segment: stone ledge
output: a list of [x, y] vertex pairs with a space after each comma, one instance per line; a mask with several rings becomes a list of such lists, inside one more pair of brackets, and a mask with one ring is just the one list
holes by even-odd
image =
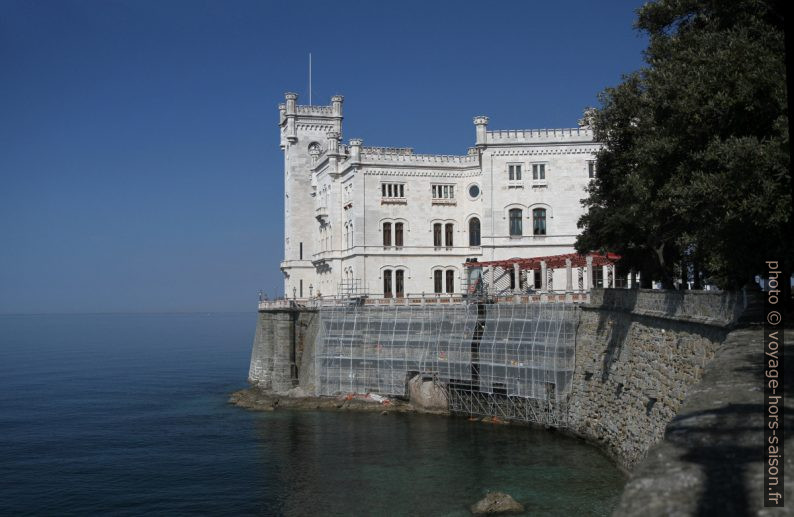
[[[701, 382], [691, 389], [676, 417], [667, 425], [664, 440], [650, 449], [645, 459], [635, 470], [625, 489], [618, 507], [613, 515], [650, 517], [672, 515], [781, 515], [787, 512], [763, 506], [764, 393], [763, 388], [763, 329], [759, 326], [735, 329], [718, 348], [716, 356], [707, 366]], [[789, 504], [794, 498], [794, 458], [790, 453], [786, 457], [782, 487]], [[787, 388], [785, 403], [788, 420], [794, 413], [794, 401]], [[790, 329], [788, 329], [785, 352], [794, 353]], [[783, 378], [794, 378], [793, 363], [789, 360]], [[794, 448], [794, 441], [789, 432], [784, 444], [790, 452]]]
[[728, 322], [720, 319], [681, 315], [671, 315], [663, 312], [639, 309], [628, 309], [621, 307], [595, 305], [591, 304], [583, 304], [579, 306], [586, 311], [609, 311], [667, 320], [672, 321], [693, 323], [726, 329], [733, 327], [736, 323], [733, 321]]

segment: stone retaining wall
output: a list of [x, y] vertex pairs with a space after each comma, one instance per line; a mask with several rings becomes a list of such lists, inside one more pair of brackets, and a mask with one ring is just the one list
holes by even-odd
[[[576, 338], [575, 366], [564, 426], [571, 432], [603, 447], [625, 469], [630, 470], [642, 460], [649, 448], [663, 438], [665, 427], [679, 411], [691, 388], [700, 381], [705, 367], [714, 356], [718, 346], [747, 303], [744, 294], [611, 289], [594, 289], [591, 293], [591, 303], [580, 307]], [[315, 310], [278, 309], [260, 312], [248, 381], [264, 389], [283, 394], [298, 385], [307, 393], [313, 393], [315, 386], [314, 348], [319, 316]]]
[[314, 382], [314, 362], [313, 358], [314, 342], [317, 330], [317, 310], [297, 310], [283, 308], [274, 310], [260, 311], [258, 318], [249, 370], [248, 381], [259, 388], [277, 393], [284, 393], [297, 386], [312, 386]]
[[628, 471], [641, 460], [649, 448], [663, 438], [665, 427], [678, 411], [690, 388], [700, 380], [704, 367], [713, 358], [717, 346], [726, 334], [725, 328], [671, 320], [600, 308], [582, 308], [577, 332], [576, 362], [569, 405], [568, 426], [571, 432], [601, 445]]

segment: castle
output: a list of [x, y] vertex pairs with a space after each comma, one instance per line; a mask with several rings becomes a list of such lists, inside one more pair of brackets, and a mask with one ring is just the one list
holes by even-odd
[[[487, 261], [572, 253], [586, 185], [595, 175], [595, 154], [599, 147], [589, 128], [516, 130], [488, 130], [488, 117], [474, 117], [475, 145], [464, 155], [416, 155], [411, 148], [369, 147], [356, 137], [342, 144], [343, 96], [333, 96], [329, 106], [297, 105], [298, 94], [288, 93], [279, 108], [280, 144], [285, 160], [284, 259], [281, 263], [286, 297], [297, 298], [359, 293], [374, 297], [402, 297], [435, 293], [455, 294], [464, 290], [464, 264], [467, 260]], [[564, 285], [564, 279], [549, 278], [548, 285]], [[540, 287], [540, 278], [531, 278], [529, 288]]]

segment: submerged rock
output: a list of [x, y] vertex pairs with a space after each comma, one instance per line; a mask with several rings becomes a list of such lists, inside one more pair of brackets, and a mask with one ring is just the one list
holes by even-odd
[[508, 494], [501, 492], [489, 492], [483, 499], [471, 506], [471, 512], [475, 515], [481, 515], [503, 513], [521, 513], [525, 511], [524, 506], [516, 501]]

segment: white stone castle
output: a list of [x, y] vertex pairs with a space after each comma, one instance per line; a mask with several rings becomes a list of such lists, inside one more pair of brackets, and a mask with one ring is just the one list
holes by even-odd
[[[279, 105], [280, 144], [285, 156], [285, 232], [283, 270], [285, 296], [299, 298], [359, 293], [375, 297], [398, 297], [437, 293], [460, 294], [463, 288], [464, 263], [469, 259], [484, 261], [535, 257], [572, 253], [586, 185], [594, 175], [595, 154], [599, 147], [589, 128], [516, 130], [488, 130], [488, 117], [475, 116], [475, 146], [462, 156], [415, 154], [411, 148], [367, 147], [356, 137], [342, 144], [343, 96], [332, 97], [330, 106], [297, 105], [298, 94], [286, 93], [286, 102]], [[562, 277], [553, 285], [565, 285]]]

